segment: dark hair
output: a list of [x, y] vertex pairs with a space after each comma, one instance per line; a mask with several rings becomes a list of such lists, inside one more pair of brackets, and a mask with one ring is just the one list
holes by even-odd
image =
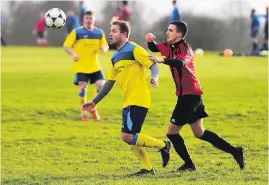
[[177, 2], [177, 0], [173, 0], [172, 4], [173, 3], [174, 6]]
[[87, 11], [83, 14], [86, 15], [90, 15], [90, 16], [94, 15], [94, 12], [90, 10]]
[[176, 26], [176, 30], [177, 32], [181, 32], [182, 34], [182, 38], [186, 38], [184, 37], [186, 36], [188, 31], [188, 27], [186, 23], [182, 21], [174, 21], [169, 24], [172, 24]]
[[128, 1], [123, 1], [123, 5], [128, 5]]
[[120, 32], [123, 33], [127, 33], [127, 38], [129, 38], [131, 30], [129, 23], [125, 21], [119, 20], [115, 20], [113, 21], [112, 19], [111, 25], [118, 25], [120, 29]]

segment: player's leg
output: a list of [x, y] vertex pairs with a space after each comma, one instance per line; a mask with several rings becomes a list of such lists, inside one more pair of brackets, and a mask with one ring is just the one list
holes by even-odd
[[194, 122], [191, 125], [192, 130], [196, 138], [206, 141], [210, 143], [215, 147], [223, 151], [232, 155], [235, 159], [239, 165], [241, 169], [243, 169], [245, 165], [244, 160], [244, 156], [243, 151], [244, 151], [243, 147], [235, 147], [225, 140], [217, 135], [217, 134], [211, 131], [205, 129], [203, 123], [203, 119], [199, 119]]
[[[83, 73], [78, 73], [75, 75], [74, 84], [79, 86], [79, 94], [78, 94], [80, 98], [80, 105], [83, 105], [86, 101], [87, 103], [87, 90], [88, 78], [87, 74]], [[87, 111], [83, 111], [82, 110], [81, 115], [82, 120], [87, 121], [88, 121]]]
[[[103, 72], [101, 71], [96, 71], [98, 72], [91, 73], [90, 76], [90, 84], [94, 84], [95, 82], [96, 88], [96, 92], [98, 93], [101, 89], [105, 82], [105, 78]], [[100, 120], [100, 117], [97, 110], [97, 105], [95, 108], [90, 111], [90, 113], [91, 113], [94, 120]]]
[[131, 174], [134, 175], [138, 175], [149, 174], [153, 174], [156, 172], [153, 169], [153, 167], [148, 156], [148, 154], [146, 148], [144, 147], [133, 145], [131, 145], [131, 150], [137, 158], [139, 160], [140, 164], [140, 169], [141, 169], [140, 171], [135, 173], [136, 174]]
[[268, 51], [268, 32], [265, 32], [264, 40], [263, 49], [264, 50]]
[[240, 166], [242, 168], [244, 167], [244, 163], [243, 148], [241, 147], [235, 147], [213, 132], [209, 131], [210, 130], [205, 130], [203, 123], [203, 118], [207, 117], [208, 115], [205, 110], [205, 106], [204, 105], [201, 97], [199, 96], [195, 96], [189, 100], [189, 104], [192, 105], [193, 109], [190, 119], [188, 121], [195, 136], [195, 137], [208, 142], [210, 143], [217, 148], [225, 152], [229, 153], [233, 155]]
[[253, 54], [257, 54], [259, 50], [258, 43], [257, 34], [258, 36], [258, 29], [256, 28], [252, 28], [251, 33], [252, 48], [252, 52]]
[[42, 46], [43, 44], [43, 36], [44, 36], [42, 31], [37, 31], [37, 42], [38, 46]]
[[122, 132], [121, 136], [122, 140], [126, 142], [127, 144], [132, 145], [132, 148], [136, 156], [140, 159], [141, 167], [142, 168], [140, 172], [136, 173], [136, 175], [140, 175], [148, 173], [153, 174], [154, 174], [154, 172], [147, 155], [145, 147], [155, 147], [161, 150], [162, 153], [164, 153], [165, 157], [163, 161], [163, 165], [166, 166], [170, 158], [170, 151], [171, 143], [160, 140], [154, 138], [140, 133], [143, 123], [148, 111], [148, 109], [143, 107], [135, 106], [129, 106], [131, 107], [124, 108], [122, 113], [123, 119]]
[[189, 113], [190, 108], [187, 106], [188, 104], [185, 97], [179, 97], [170, 120], [170, 124], [168, 126], [167, 136], [172, 143], [175, 150], [184, 162], [185, 163], [176, 170], [177, 171], [184, 171], [188, 170], [191, 171], [196, 169], [195, 165], [194, 164], [188, 151], [187, 147], [183, 138], [180, 134], [180, 131], [183, 126], [187, 123], [187, 120]]
[[6, 46], [7, 45], [5, 40], [1, 34], [1, 44], [2, 46]]
[[183, 138], [180, 134], [179, 132], [183, 126], [178, 126], [173, 123], [170, 123], [168, 126], [167, 136], [172, 143], [174, 148], [177, 153], [181, 158], [184, 162], [185, 163], [176, 170], [177, 171], [183, 171], [190, 170], [188, 171], [196, 170], [196, 167], [193, 161], [192, 160], [187, 148], [187, 147]]

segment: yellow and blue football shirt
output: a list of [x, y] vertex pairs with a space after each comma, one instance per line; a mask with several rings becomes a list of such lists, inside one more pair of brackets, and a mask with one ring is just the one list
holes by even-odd
[[79, 28], [72, 30], [72, 31], [66, 39], [64, 43], [64, 46], [68, 47], [73, 48], [74, 52], [79, 56], [79, 60], [75, 62], [74, 63], [74, 72], [76, 73], [80, 72], [81, 73], [91, 73], [96, 72], [102, 69], [99, 60], [98, 52], [101, 46], [105, 47], [109, 47], [108, 46], [105, 35], [102, 29], [98, 28], [95, 27], [92, 32], [88, 30], [84, 27], [79, 27]]
[[148, 54], [144, 48], [132, 42], [127, 42], [124, 46], [113, 55], [112, 60], [112, 64], [108, 76], [108, 80], [116, 80], [119, 82], [121, 89], [123, 93], [124, 101], [123, 108], [133, 105], [149, 108], [151, 104], [151, 99], [150, 92], [148, 86], [145, 69], [149, 69], [153, 63], [149, 59]]

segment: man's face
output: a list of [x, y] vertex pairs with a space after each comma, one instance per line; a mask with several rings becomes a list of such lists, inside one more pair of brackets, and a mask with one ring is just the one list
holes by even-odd
[[84, 20], [84, 25], [85, 27], [89, 27], [95, 24], [95, 16], [93, 15], [84, 15], [84, 19], [83, 22]]
[[168, 29], [166, 33], [167, 37], [167, 43], [170, 43], [171, 44], [176, 42], [181, 39], [182, 33], [176, 31], [176, 25], [170, 24], [168, 27]]
[[119, 25], [111, 25], [109, 37], [109, 41], [111, 45], [117, 46], [121, 44], [126, 36], [126, 33], [122, 33], [121, 34]]

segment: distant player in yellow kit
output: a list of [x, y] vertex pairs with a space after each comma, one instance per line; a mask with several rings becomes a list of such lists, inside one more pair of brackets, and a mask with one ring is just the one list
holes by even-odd
[[[88, 83], [93, 84], [95, 83], [97, 88], [97, 92], [99, 92], [105, 82], [104, 76], [99, 60], [98, 51], [106, 52], [109, 49], [106, 39], [105, 35], [102, 29], [95, 27], [95, 14], [91, 11], [86, 11], [84, 14], [83, 21], [84, 25], [74, 30], [69, 34], [64, 43], [64, 49], [73, 57], [74, 63], [73, 62], [75, 76], [74, 83], [75, 85], [79, 85], [79, 96], [81, 99], [81, 105], [87, 101], [87, 87]], [[90, 112], [95, 120], [100, 120], [100, 117], [97, 111], [96, 107], [90, 111]], [[83, 121], [88, 121], [87, 111], [82, 111], [81, 117]]]
[[123, 94], [124, 103], [122, 113], [122, 124], [121, 137], [123, 141], [130, 145], [132, 150], [140, 161], [141, 166], [141, 170], [133, 175], [141, 175], [154, 174], [155, 172], [152, 166], [146, 151], [146, 147], [154, 147], [159, 149], [163, 160], [163, 168], [167, 165], [170, 158], [171, 141], [163, 141], [140, 133], [144, 121], [151, 103], [151, 97], [147, 82], [146, 74], [146, 70], [151, 69], [151, 82], [154, 88], [158, 86], [158, 78], [159, 74], [157, 65], [149, 60], [149, 56], [145, 49], [134, 43], [128, 41], [130, 33], [130, 28], [128, 22], [115, 20], [111, 23], [110, 40], [110, 44], [114, 45], [117, 49], [111, 60], [111, 66], [108, 79], [99, 93], [93, 100], [86, 103], [82, 106], [82, 110], [90, 110], [108, 94], [116, 81], [119, 83]]

